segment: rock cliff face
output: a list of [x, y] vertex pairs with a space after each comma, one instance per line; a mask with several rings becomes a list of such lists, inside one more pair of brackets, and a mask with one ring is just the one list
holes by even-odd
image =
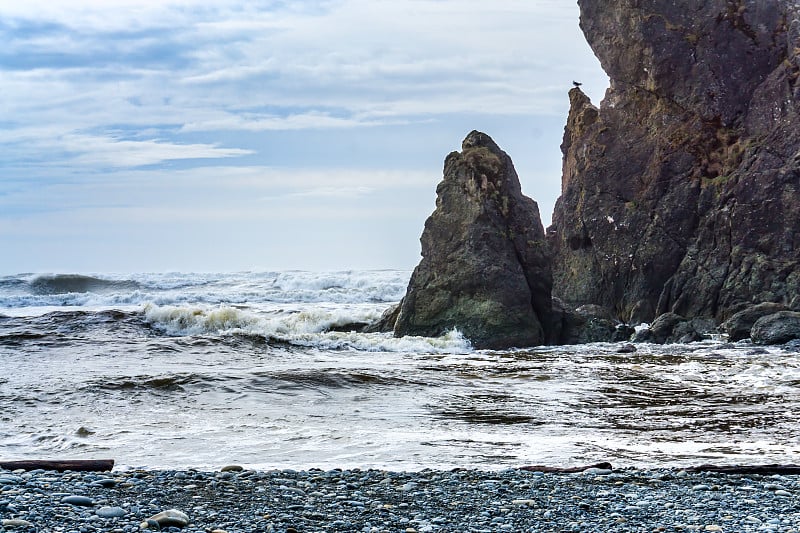
[[401, 304], [394, 326], [395, 336], [412, 335], [437, 336], [456, 327], [478, 348], [500, 348], [537, 345], [546, 342], [551, 312], [551, 273], [544, 233], [536, 202], [522, 195], [518, 178], [510, 158], [485, 134], [473, 130], [463, 142], [461, 152], [453, 152], [445, 160], [443, 181], [437, 187], [436, 209], [426, 222], [421, 239], [422, 259], [412, 275], [407, 293]]
[[710, 317], [720, 322], [753, 303], [776, 302], [796, 309], [800, 304], [800, 88], [800, 7], [788, 0], [579, 0], [582, 29], [612, 83], [599, 109], [577, 88], [570, 92], [571, 107], [562, 147], [564, 158], [562, 190], [547, 237], [553, 254], [554, 294], [571, 305], [595, 304], [611, 309], [621, 321], [648, 321], [668, 311], [686, 317]]

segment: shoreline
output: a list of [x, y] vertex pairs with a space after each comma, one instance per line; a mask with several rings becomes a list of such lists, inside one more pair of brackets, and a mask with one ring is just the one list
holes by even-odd
[[370, 533], [545, 531], [800, 531], [800, 484], [795, 476], [725, 474], [660, 468], [607, 470], [595, 468], [573, 474], [533, 472], [517, 469], [496, 471], [468, 470], [401, 472], [382, 470], [291, 470], [253, 471], [234, 466], [218, 471], [180, 470], [133, 470], [104, 472], [0, 471], [0, 520], [5, 531], [126, 532], [153, 530], [207, 533], [263, 531], [282, 532], [364, 531]]

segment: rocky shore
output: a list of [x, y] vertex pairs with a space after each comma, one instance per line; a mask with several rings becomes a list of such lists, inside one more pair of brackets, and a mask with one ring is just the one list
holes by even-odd
[[372, 470], [251, 471], [228, 466], [219, 472], [183, 471], [125, 471], [105, 473], [0, 471], [0, 531], [84, 533], [98, 531], [120, 533], [149, 530], [215, 533], [253, 532], [386, 532], [619, 531], [776, 531], [787, 532], [800, 531], [800, 484], [795, 476], [728, 475], [663, 469], [643, 470], [590, 470], [575, 474], [555, 474], [514, 470], [491, 472], [470, 470], [403, 472]]

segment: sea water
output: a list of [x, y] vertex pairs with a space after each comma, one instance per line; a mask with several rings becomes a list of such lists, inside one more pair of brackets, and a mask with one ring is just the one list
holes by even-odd
[[681, 466], [704, 463], [788, 463], [800, 460], [797, 413], [800, 406], [800, 359], [796, 346], [761, 347], [745, 342], [726, 344], [717, 340], [681, 345], [638, 345], [636, 353], [619, 353], [619, 344], [524, 348], [501, 351], [476, 350], [455, 330], [439, 338], [394, 338], [391, 334], [358, 332], [360, 325], [373, 321], [404, 295], [410, 272], [390, 271], [312, 273], [296, 271], [222, 274], [50, 275], [28, 274], [0, 277], [0, 459], [114, 458], [122, 468], [215, 468], [232, 462], [254, 468], [384, 468], [403, 470], [466, 468], [497, 469], [535, 464], [576, 465], [608, 460], [616, 466]]

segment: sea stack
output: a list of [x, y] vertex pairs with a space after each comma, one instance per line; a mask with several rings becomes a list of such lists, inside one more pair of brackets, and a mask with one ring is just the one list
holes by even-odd
[[624, 322], [648, 322], [667, 312], [689, 319], [708, 318], [717, 323], [754, 304], [771, 302], [795, 309], [800, 305], [800, 42], [800, 7], [787, 0], [710, 0], [702, 3], [694, 0], [579, 0], [583, 32], [609, 77], [611, 86], [599, 108], [577, 87], [570, 91], [571, 106], [563, 143], [562, 197], [558, 200], [548, 238], [553, 254], [554, 294], [571, 306], [590, 304], [603, 306]]
[[394, 325], [394, 335], [399, 336], [409, 335], [438, 336], [456, 328], [477, 348], [501, 349], [510, 347], [539, 345], [546, 342], [551, 306], [551, 267], [547, 252], [544, 232], [536, 202], [522, 194], [519, 180], [510, 157], [486, 134], [473, 130], [463, 142], [461, 152], [453, 152], [445, 159], [443, 180], [438, 186], [435, 212], [427, 219], [421, 239], [422, 259], [414, 271]]

